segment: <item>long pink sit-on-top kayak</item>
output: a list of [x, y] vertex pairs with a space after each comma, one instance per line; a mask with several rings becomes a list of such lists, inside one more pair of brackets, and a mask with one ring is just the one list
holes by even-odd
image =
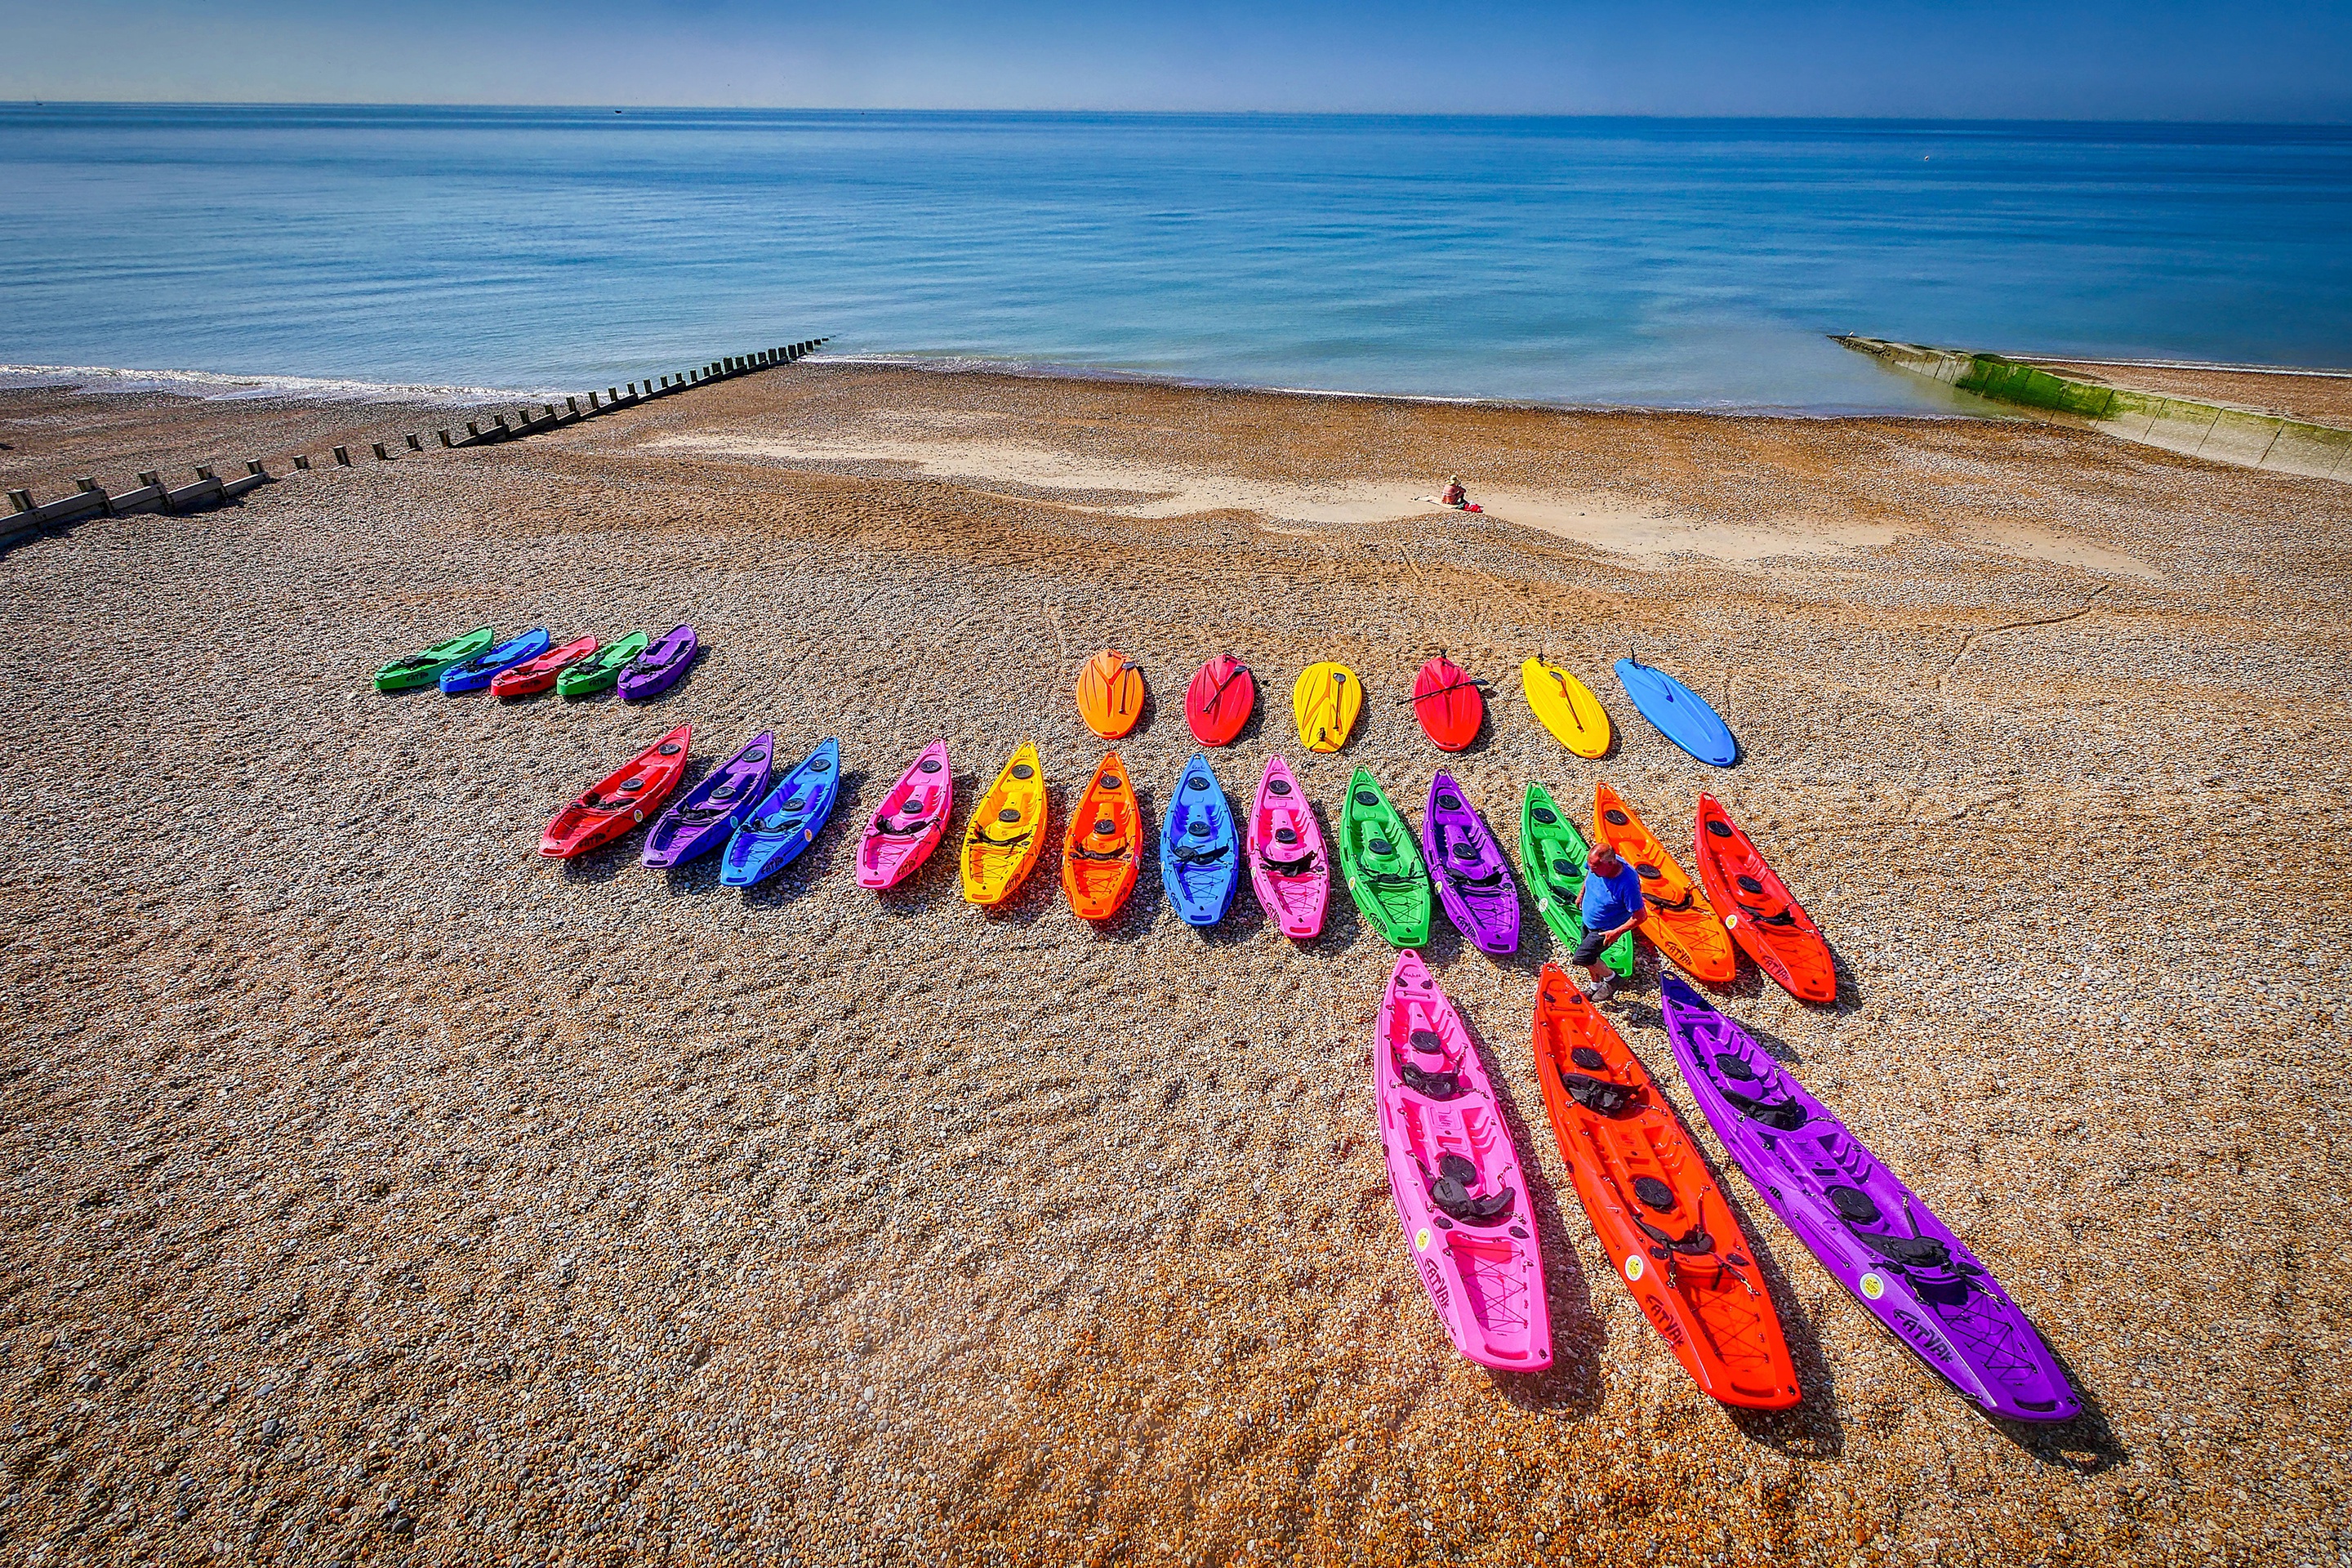
[[1372, 1052], [1376, 1100], [1390, 1181], [1406, 1243], [1438, 1315], [1462, 1355], [1501, 1371], [1538, 1371], [1552, 1363], [1550, 1324], [1535, 1224], [1518, 1155], [1466, 1029], [1415, 952], [1400, 952], [1376, 1024]]
[[946, 741], [938, 739], [926, 747], [886, 795], [864, 833], [857, 854], [857, 880], [862, 887], [879, 889], [893, 886], [920, 866], [940, 841], [953, 802]]
[[1281, 756], [1268, 756], [1247, 826], [1247, 857], [1254, 890], [1260, 904], [1289, 937], [1299, 940], [1314, 939], [1322, 930], [1329, 891], [1330, 871], [1324, 839], [1302, 789]]

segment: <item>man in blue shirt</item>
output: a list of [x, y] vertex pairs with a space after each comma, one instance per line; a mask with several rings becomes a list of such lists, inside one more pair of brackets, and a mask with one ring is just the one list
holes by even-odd
[[1614, 995], [1619, 980], [1600, 963], [1602, 951], [1620, 935], [1638, 925], [1644, 919], [1646, 905], [1639, 874], [1603, 842], [1591, 847], [1580, 898], [1580, 910], [1586, 935], [1571, 955], [1571, 963], [1585, 966], [1596, 984], [1590, 995], [1594, 1002], [1606, 1002]]

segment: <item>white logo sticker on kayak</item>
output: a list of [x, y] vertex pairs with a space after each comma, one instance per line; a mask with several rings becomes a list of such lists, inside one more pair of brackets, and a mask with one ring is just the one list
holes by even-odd
[[1629, 1283], [1637, 1282], [1642, 1279], [1645, 1271], [1645, 1259], [1639, 1254], [1628, 1255], [1624, 1266], [1624, 1274]]
[[1738, 918], [1737, 914], [1727, 914], [1723, 917], [1727, 929], [1735, 928], [1738, 922]]
[[1885, 1290], [1885, 1282], [1876, 1272], [1866, 1272], [1861, 1278], [1860, 1286], [1863, 1296], [1874, 1302], [1882, 1298]]
[[1426, 1250], [1432, 1240], [1432, 1232], [1424, 1226], [1417, 1231], [1414, 1240], [1414, 1245], [1417, 1251]]

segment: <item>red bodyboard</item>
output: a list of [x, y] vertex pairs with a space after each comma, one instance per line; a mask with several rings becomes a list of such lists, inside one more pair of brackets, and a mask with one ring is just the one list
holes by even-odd
[[1413, 708], [1416, 716], [1434, 744], [1444, 752], [1460, 752], [1477, 737], [1484, 717], [1483, 695], [1467, 673], [1443, 655], [1429, 660], [1421, 669], [1414, 684]]
[[1206, 660], [1187, 687], [1185, 708], [1188, 723], [1198, 740], [1208, 746], [1223, 746], [1233, 742], [1249, 720], [1255, 705], [1255, 690], [1253, 671], [1234, 656], [1223, 653]]

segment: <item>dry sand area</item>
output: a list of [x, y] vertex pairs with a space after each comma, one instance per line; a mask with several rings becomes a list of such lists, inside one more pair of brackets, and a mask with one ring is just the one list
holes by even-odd
[[[29, 1562], [1022, 1563], [2032, 1563], [2336, 1562], [2347, 1531], [2347, 969], [2352, 492], [2025, 423], [1573, 414], [803, 364], [514, 444], [300, 476], [208, 515], [95, 520], [5, 552], [5, 1120], [0, 1120], [0, 1559]], [[1322, 939], [1294, 947], [1242, 897], [1221, 929], [1178, 923], [1149, 869], [1126, 917], [1100, 931], [1073, 920], [1048, 870], [998, 915], [962, 903], [948, 854], [887, 898], [854, 886], [855, 830], [920, 744], [944, 734], [966, 805], [1022, 739], [1040, 743], [1063, 810], [1097, 755], [1070, 695], [1082, 658], [1113, 644], [1144, 665], [1157, 700], [1124, 752], [1154, 810], [1192, 749], [1180, 692], [1205, 655], [1239, 651], [1262, 677], [1261, 719], [1215, 764], [1236, 796], [1280, 749], [1328, 814], [1362, 763], [1415, 816], [1438, 758], [1395, 700], [1439, 647], [1496, 683], [1487, 731], [1454, 771], [1511, 844], [1527, 779], [1581, 805], [1605, 776], [1675, 841], [1707, 788], [1748, 826], [1832, 936], [1843, 975], [1836, 1007], [1807, 1010], [1748, 974], [1720, 998], [1991, 1262], [2080, 1383], [2089, 1414], [2049, 1431], [1989, 1422], [1888, 1340], [1732, 1174], [1807, 1392], [1786, 1415], [1734, 1415], [1697, 1394], [1612, 1275], [1569, 1188], [1532, 1074], [1528, 1026], [1544, 931], [1499, 965], [1444, 934], [1429, 954], [1507, 1093], [1543, 1233], [1558, 1361], [1543, 1376], [1491, 1375], [1452, 1353], [1396, 1234], [1370, 1100], [1368, 1027], [1392, 956], [1339, 897]], [[537, 858], [540, 828], [567, 797], [681, 719], [695, 722], [697, 772], [763, 727], [793, 755], [837, 735], [849, 786], [829, 836], [751, 894], [638, 866], [635, 841], [567, 867]], [[375, 694], [375, 664], [476, 623], [613, 634], [686, 619], [709, 647], [692, 677], [655, 705]], [[8, 485], [153, 466], [128, 409], [152, 408], [177, 451], [236, 461], [341, 422], [378, 439], [443, 417], [23, 392], [0, 396]], [[1630, 643], [1719, 702], [1748, 750], [1736, 770], [1705, 770], [1646, 727], [1608, 672]], [[1539, 649], [1584, 674], [1622, 726], [1618, 754], [1587, 763], [1537, 730], [1516, 667]], [[1288, 680], [1317, 658], [1351, 663], [1374, 696], [1346, 752], [1307, 758], [1289, 731]], [[1621, 1024], [1719, 1162], [1675, 1074], [1647, 968]], [[1418, 505], [1454, 469], [1496, 506], [1481, 520]]]

